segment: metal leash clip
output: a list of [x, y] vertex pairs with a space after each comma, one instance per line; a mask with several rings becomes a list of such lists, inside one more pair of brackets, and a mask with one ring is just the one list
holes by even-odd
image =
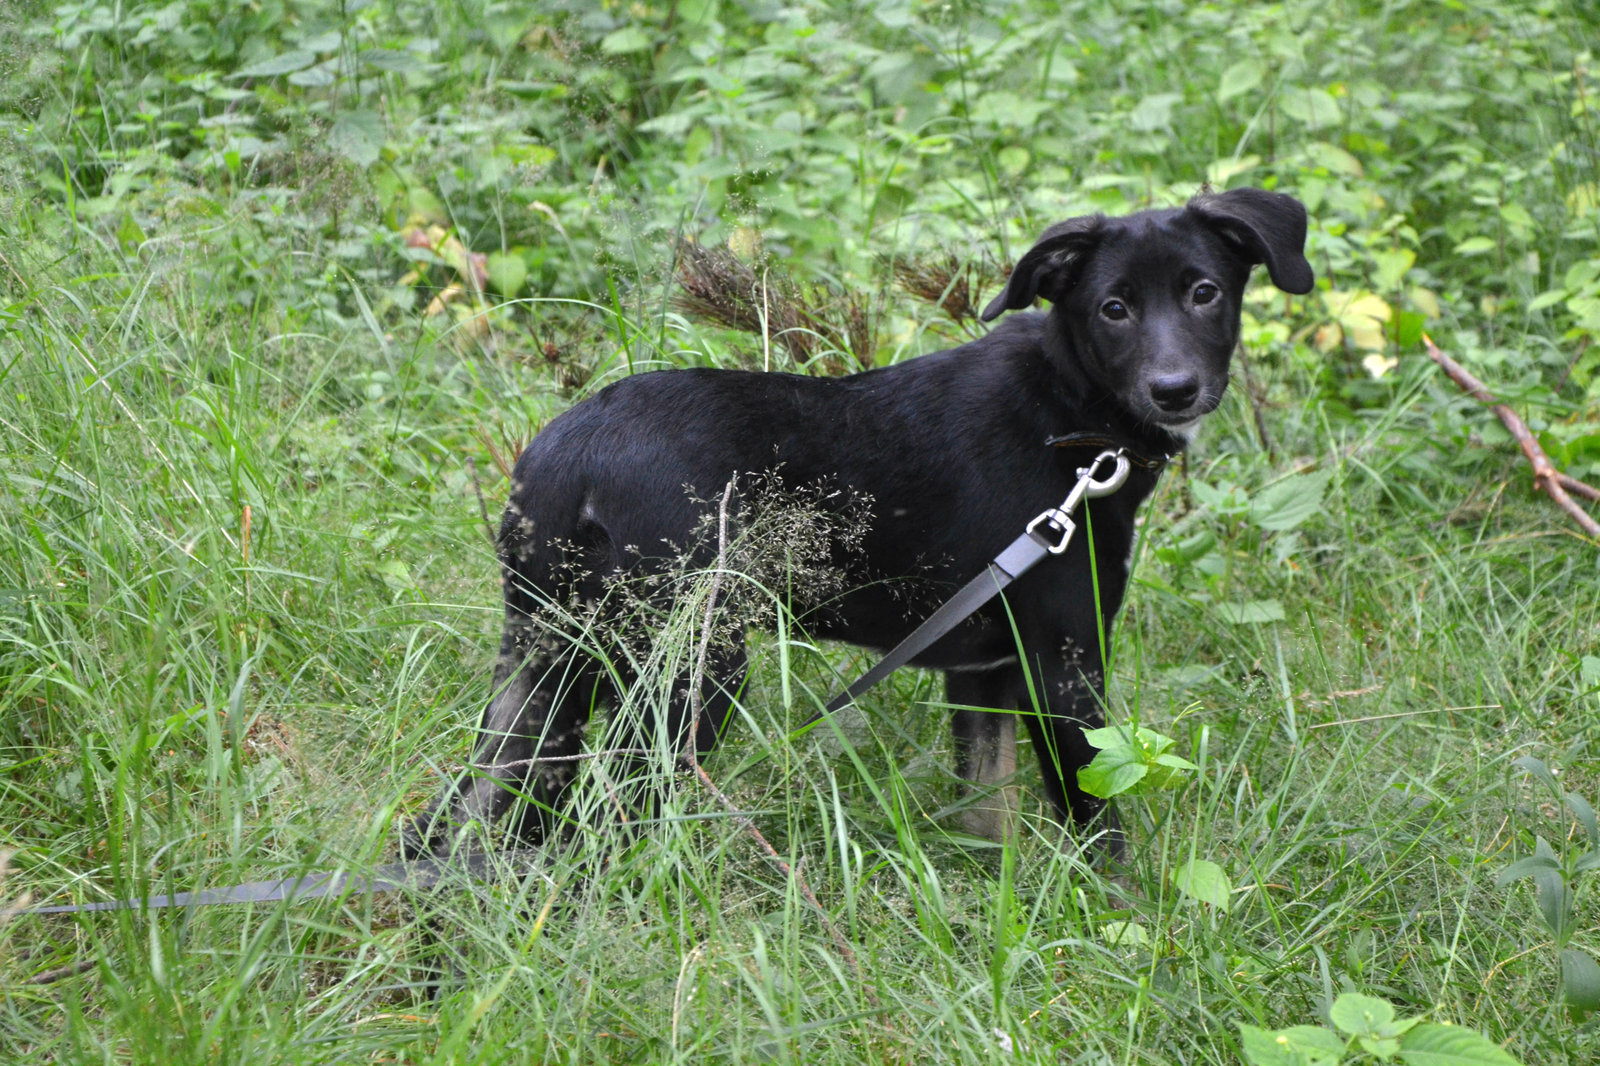
[[[1045, 510], [1027, 525], [1026, 532], [1053, 554], [1060, 554], [1065, 551], [1076, 529], [1076, 525], [1071, 516], [1084, 498], [1094, 499], [1112, 494], [1124, 484], [1131, 470], [1131, 464], [1123, 448], [1102, 451], [1088, 466], [1077, 469], [1079, 479], [1061, 506]], [[1103, 479], [1094, 477], [1106, 461], [1114, 461], [1116, 465], [1111, 474]], [[1052, 546], [1049, 541], [1050, 535], [1058, 535], [1058, 541]], [[1045, 533], [1038, 532], [1038, 527], [1046, 524], [1050, 527]]]

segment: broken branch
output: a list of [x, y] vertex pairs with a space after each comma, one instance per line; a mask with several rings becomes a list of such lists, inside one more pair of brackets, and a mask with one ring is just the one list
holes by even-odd
[[1480, 380], [1437, 348], [1425, 333], [1422, 338], [1429, 356], [1455, 382], [1471, 396], [1490, 407], [1518, 443], [1533, 468], [1535, 487], [1546, 494], [1576, 522], [1589, 537], [1600, 540], [1600, 523], [1576, 504], [1568, 494], [1569, 490], [1590, 500], [1600, 500], [1600, 490], [1556, 470], [1525, 422], [1507, 405], [1496, 398]]

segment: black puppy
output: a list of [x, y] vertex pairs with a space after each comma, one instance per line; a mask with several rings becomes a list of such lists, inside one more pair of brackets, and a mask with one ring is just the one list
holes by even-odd
[[[1238, 337], [1242, 294], [1253, 265], [1265, 263], [1275, 286], [1296, 294], [1310, 291], [1314, 275], [1303, 253], [1307, 213], [1291, 197], [1252, 188], [1198, 196], [1183, 208], [1071, 219], [1050, 227], [1017, 265], [983, 320], [1047, 299], [1052, 309], [1013, 317], [981, 339], [950, 350], [838, 379], [706, 369], [641, 374], [618, 382], [552, 421], [519, 458], [499, 539], [507, 616], [492, 697], [482, 717], [473, 765], [408, 831], [405, 850], [411, 856], [449, 851], [456, 827], [501, 818], [520, 794], [527, 801], [515, 830], [535, 844], [555, 825], [592, 705], [615, 702], [618, 673], [540, 623], [548, 605], [600, 599], [616, 576], [660, 570], [701, 531], [726, 483], [756, 474], [818, 500], [853, 500], [870, 512], [864, 529], [832, 549], [848, 591], [800, 619], [810, 634], [885, 649], [895, 644], [947, 595], [976, 574], [1040, 512], [1064, 500], [1078, 470], [1109, 441], [1149, 460], [1173, 455], [1186, 445], [1197, 422], [1219, 404]], [[1082, 825], [1097, 817], [1104, 804], [1077, 787], [1076, 770], [1092, 757], [1080, 727], [1102, 725], [1103, 650], [1125, 590], [1137, 508], [1155, 486], [1159, 467], [1137, 465], [1122, 489], [1086, 504], [1093, 543], [1081, 533], [1061, 558], [1047, 559], [913, 661], [945, 672], [948, 701], [962, 707], [1021, 708], [1040, 757], [1045, 793], [1058, 812]], [[994, 784], [1014, 769], [1014, 716], [961, 710], [953, 714], [959, 772], [969, 781]], [[696, 749], [706, 753], [717, 741], [746, 668], [742, 646], [724, 644], [703, 676]], [[664, 728], [680, 750], [689, 740], [688, 678], [676, 686]], [[978, 808], [967, 825], [993, 837], [1006, 829], [1004, 810]], [[1048, 443], [1072, 433], [1081, 443]]]

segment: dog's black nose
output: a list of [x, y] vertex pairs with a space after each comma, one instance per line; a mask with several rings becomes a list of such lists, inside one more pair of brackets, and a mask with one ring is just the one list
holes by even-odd
[[1188, 409], [1199, 396], [1200, 387], [1197, 375], [1185, 373], [1166, 375], [1156, 378], [1149, 383], [1149, 392], [1152, 400], [1158, 408], [1168, 412], [1179, 412]]

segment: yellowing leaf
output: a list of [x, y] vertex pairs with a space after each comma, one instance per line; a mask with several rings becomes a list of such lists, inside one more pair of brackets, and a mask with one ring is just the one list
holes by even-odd
[[1430, 319], [1437, 319], [1441, 317], [1442, 307], [1436, 294], [1431, 290], [1422, 286], [1414, 286], [1406, 293], [1412, 305]]
[[1398, 358], [1388, 357], [1373, 351], [1363, 358], [1362, 364], [1372, 378], [1381, 380], [1398, 365]]
[[1409, 249], [1382, 250], [1374, 254], [1374, 262], [1377, 269], [1377, 285], [1380, 290], [1387, 291], [1394, 289], [1416, 261], [1416, 253]]
[[1382, 350], [1388, 344], [1383, 326], [1393, 318], [1393, 309], [1386, 301], [1372, 293], [1359, 291], [1344, 293], [1330, 291], [1323, 293], [1324, 303], [1331, 315], [1337, 319], [1347, 337], [1356, 347], [1370, 351]]

